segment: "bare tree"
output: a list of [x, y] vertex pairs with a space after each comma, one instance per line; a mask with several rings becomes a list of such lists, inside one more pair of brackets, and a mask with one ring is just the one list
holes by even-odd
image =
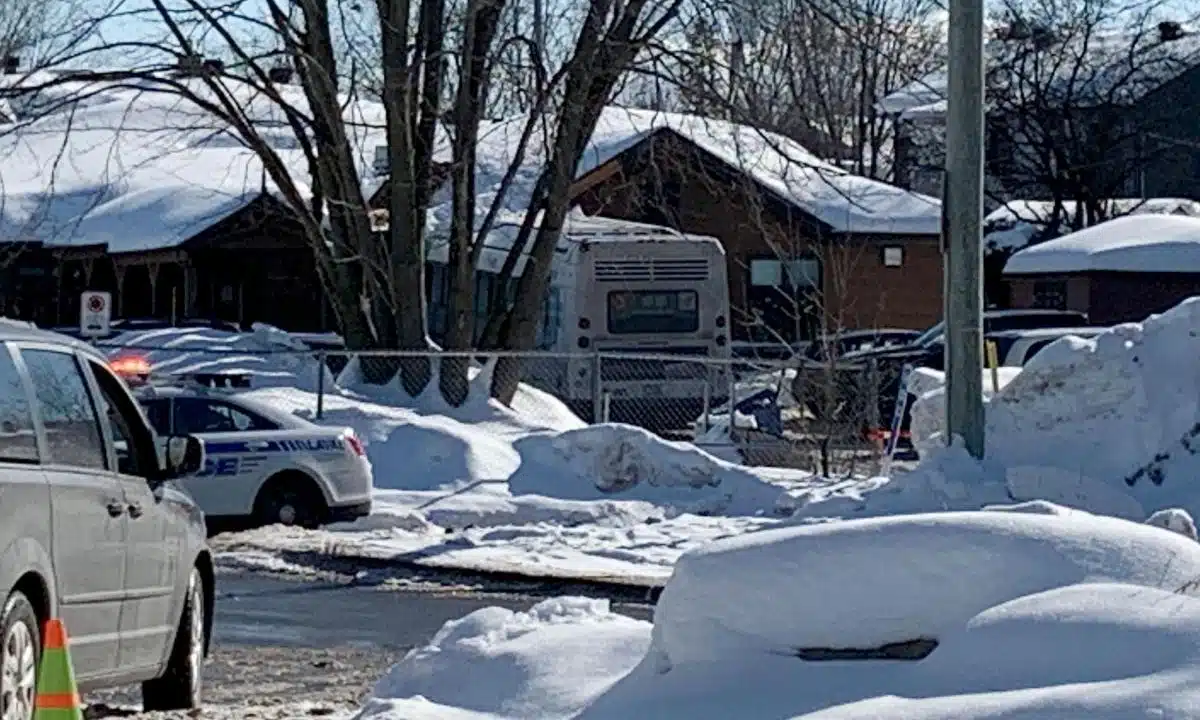
[[[656, 5], [646, 0], [632, 0], [620, 4], [611, 0], [591, 0], [572, 54], [563, 67], [564, 86], [553, 124], [553, 141], [548, 144], [547, 162], [532, 192], [524, 226], [500, 274], [500, 285], [510, 282], [519, 257], [527, 252], [526, 264], [516, 284], [515, 300], [511, 308], [500, 308], [488, 325], [501, 346], [515, 350], [532, 349], [550, 277], [551, 263], [571, 203], [570, 192], [578, 166], [604, 107], [608, 104], [622, 77], [629, 71], [638, 57], [678, 16], [684, 0], [674, 0]], [[507, 358], [499, 360], [493, 378], [492, 394], [503, 402], [511, 402], [520, 378], [520, 362]], [[532, 227], [539, 216], [536, 232]], [[531, 246], [524, 248], [531, 237]]]
[[678, 83], [687, 108], [708, 115], [727, 113], [754, 118], [757, 126], [793, 138], [821, 156], [861, 175], [887, 177], [891, 169], [889, 154], [893, 133], [890, 121], [875, 111], [876, 101], [934, 66], [943, 44], [937, 0], [854, 0], [850, 3], [827, 0], [771, 0], [765, 3], [733, 3], [720, 14], [689, 26], [689, 48], [681, 55]]
[[1056, 208], [1049, 224], [1079, 227], [1107, 219], [1110, 199], [1137, 194], [1139, 174], [1161, 149], [1146, 141], [1156, 133], [1173, 131], [1179, 124], [1181, 108], [1160, 91], [1185, 74], [1200, 75], [1200, 43], [1179, 24], [1164, 20], [1166, 7], [1153, 2], [1130, 6], [1117, 0], [1075, 0], [1065, 3], [1045, 3], [1038, 0], [1012, 0], [999, 13], [988, 81], [991, 172], [1012, 195], [1050, 199]]
[[[454, 208], [451, 223], [448, 259], [451, 281], [450, 303], [448, 308], [449, 324], [445, 345], [450, 351], [470, 349], [474, 341], [474, 280], [479, 254], [472, 251], [473, 244], [483, 247], [485, 236], [475, 240], [476, 196], [475, 169], [479, 127], [486, 90], [490, 51], [497, 31], [505, 0], [468, 0], [462, 44], [456, 101], [454, 107], [454, 131], [452, 166], [450, 173]], [[452, 404], [459, 405], [466, 399], [468, 389], [466, 359], [459, 357], [443, 359], [440, 369], [439, 379], [443, 396]]]
[[[1200, 139], [1190, 125], [1195, 111], [1190, 88], [1200, 73], [1200, 36], [1189, 30], [1189, 20], [1171, 14], [1184, 8], [1155, 0], [1128, 2], [1121, 0], [1069, 0], [1065, 2], [1010, 0], [996, 9], [992, 18], [993, 34], [988, 41], [988, 173], [986, 189], [991, 200], [999, 205], [1015, 198], [1047, 201], [1052, 209], [1038, 214], [1042, 240], [1122, 214], [1114, 198], [1144, 197], [1143, 175], [1169, 165], [1178, 166], [1178, 154], [1200, 155]], [[904, 114], [903, 129], [908, 165], [917, 175], [938, 179], [944, 156], [944, 109], [935, 104]], [[944, 76], [933, 74], [917, 82], [929, 82], [932, 89], [944, 91]]]
[[[44, 70], [71, 64], [85, 54], [106, 26], [126, 19], [130, 13], [123, 0], [102, 0], [91, 4], [71, 0], [0, 0], [0, 141], [6, 138], [43, 112], [55, 109], [57, 102], [24, 92], [30, 78], [40, 77]], [[35, 202], [30, 197], [14, 198], [0, 185], [0, 258], [0, 268], [10, 265], [46, 230], [50, 200]], [[53, 163], [57, 166], [62, 160], [65, 141]], [[7, 160], [0, 154], [0, 164]]]

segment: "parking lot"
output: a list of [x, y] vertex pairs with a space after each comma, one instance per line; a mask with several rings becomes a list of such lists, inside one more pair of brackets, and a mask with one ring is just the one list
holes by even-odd
[[[401, 589], [383, 579], [366, 586], [338, 574], [302, 581], [242, 572], [221, 572], [218, 577], [217, 611], [213, 650], [206, 668], [203, 717], [218, 720], [280, 720], [309, 717], [350, 718], [359, 700], [395, 660], [433, 635], [446, 621], [493, 604], [518, 610], [531, 606], [538, 598], [508, 593], [482, 593], [434, 583]], [[149, 720], [195, 717], [185, 711], [169, 713], [140, 713], [137, 687], [87, 694], [88, 718], [132, 717]], [[623, 612], [649, 618], [649, 607], [627, 605]]]

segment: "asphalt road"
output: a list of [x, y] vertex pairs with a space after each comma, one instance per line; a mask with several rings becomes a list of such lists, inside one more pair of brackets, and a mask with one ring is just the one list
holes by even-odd
[[[538, 599], [522, 595], [399, 590], [386, 585], [362, 586], [336, 581], [297, 581], [255, 574], [222, 572], [218, 577], [217, 610], [213, 650], [205, 671], [205, 707], [202, 717], [211, 720], [290, 720], [313, 717], [347, 719], [374, 682], [409, 649], [426, 641], [446, 622], [483, 607], [500, 606], [523, 611]], [[193, 718], [186, 713], [141, 713], [137, 687], [88, 695], [89, 718], [134, 717], [142, 720]], [[614, 605], [615, 610], [648, 620], [651, 610], [643, 605]]]

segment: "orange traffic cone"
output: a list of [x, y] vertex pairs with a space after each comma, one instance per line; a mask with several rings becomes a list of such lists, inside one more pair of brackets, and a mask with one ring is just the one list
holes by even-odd
[[81, 705], [68, 647], [67, 633], [61, 620], [51, 619], [45, 624], [42, 656], [38, 674], [37, 690], [33, 720], [83, 720]]

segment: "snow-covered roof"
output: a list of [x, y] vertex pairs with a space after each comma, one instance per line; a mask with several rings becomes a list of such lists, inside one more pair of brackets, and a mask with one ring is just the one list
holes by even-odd
[[944, 103], [947, 93], [948, 77], [945, 70], [938, 70], [927, 74], [891, 93], [877, 102], [876, 107], [881, 114], [895, 115], [937, 103]]
[[[671, 130], [736, 170], [745, 174], [787, 202], [817, 218], [837, 232], [884, 234], [937, 234], [940, 230], [940, 203], [937, 199], [853, 174], [825, 162], [794, 141], [743, 125], [691, 115], [610, 106], [604, 109], [576, 172], [579, 178], [661, 130]], [[481, 128], [477, 167], [480, 213], [486, 213], [513, 158], [528, 118], [521, 117]], [[518, 212], [528, 206], [532, 190], [545, 162], [546, 131], [534, 131], [523, 162], [503, 201], [504, 208]], [[431, 224], [449, 224], [449, 190], [444, 188], [435, 198]], [[440, 159], [449, 161], [449, 148], [445, 148]]]
[[1007, 262], [1004, 272], [1010, 274], [1072, 273], [1099, 271], [1162, 273], [1200, 273], [1200, 218], [1175, 215], [1126, 215], [1017, 252]]
[[[1054, 201], [1013, 200], [1007, 203], [987, 215], [984, 221], [985, 243], [991, 248], [1019, 249], [1033, 241], [1051, 222], [1055, 209]], [[1117, 198], [1104, 201], [1105, 215], [1109, 217], [1129, 215], [1183, 215], [1200, 217], [1200, 201], [1181, 198]], [[1078, 204], [1073, 201], [1062, 201], [1063, 223], [1073, 224]]]
[[[258, 158], [208, 112], [177, 96], [111, 84], [75, 81], [38, 91], [38, 106], [54, 110], [28, 122], [0, 128], [0, 240], [37, 239], [58, 247], [107, 243], [110, 253], [174, 247], [211, 224], [239, 210], [264, 192], [276, 192]], [[306, 191], [309, 169], [280, 108], [248, 86], [231, 84], [228, 88], [291, 169], [302, 191]], [[382, 142], [383, 105], [372, 101], [348, 102], [346, 112], [363, 167], [370, 167], [372, 144]], [[307, 107], [300, 87], [284, 86], [280, 90], [288, 102], [306, 113]], [[198, 80], [191, 90], [203, 97], [208, 91]]]
[[[1184, 198], [1116, 198], [1104, 201], [1104, 205], [1109, 215], [1149, 214], [1162, 215], [1174, 214], [1200, 217], [1200, 201]], [[1036, 223], [1046, 223], [1051, 220], [1055, 206], [1055, 201], [1015, 200], [1004, 204], [986, 216], [985, 223], [1023, 222]], [[1066, 219], [1074, 218], [1077, 208], [1077, 203], [1073, 201], [1062, 201], [1062, 206]]]

